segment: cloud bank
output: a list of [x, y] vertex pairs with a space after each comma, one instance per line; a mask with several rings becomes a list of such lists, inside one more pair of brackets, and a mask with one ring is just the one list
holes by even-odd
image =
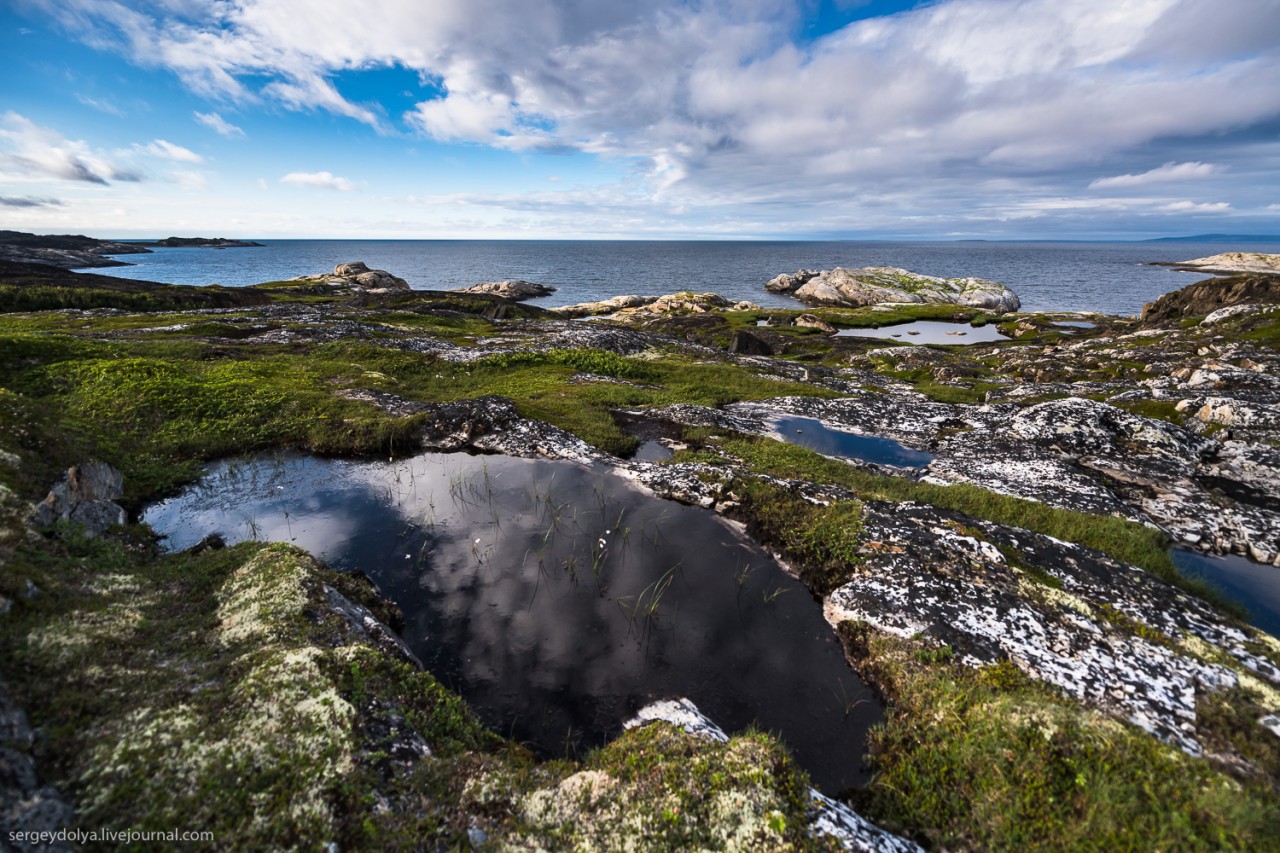
[[[1280, 120], [1280, 0], [1224, 3], [1207, 0], [944, 0], [894, 15], [857, 20], [811, 41], [800, 36], [810, 4], [765, 0], [432, 0], [388, 0], [375, 13], [345, 0], [155, 0], [124, 5], [112, 0], [38, 0], [38, 4], [89, 44], [121, 52], [138, 64], [172, 71], [191, 91], [223, 103], [326, 112], [387, 132], [411, 132], [436, 140], [527, 152], [576, 152], [635, 161], [640, 189], [654, 206], [766, 210], [772, 206], [803, 205], [818, 212], [835, 206], [927, 221], [937, 206], [993, 220], [1051, 206], [1069, 188], [1138, 190], [1193, 179], [1218, 195], [1188, 200], [1198, 210], [1217, 209], [1227, 178], [1239, 175], [1239, 189], [1257, 184], [1247, 164], [1280, 161], [1280, 145], [1268, 127]], [[344, 74], [381, 68], [408, 68], [422, 81], [417, 100], [407, 112], [345, 96]], [[214, 113], [196, 113], [196, 120], [227, 137], [243, 133]], [[286, 182], [343, 189], [343, 179], [296, 173]], [[84, 180], [108, 176], [82, 158]], [[1231, 198], [1237, 207], [1267, 208], [1262, 200]], [[995, 193], [1010, 199], [1002, 209], [983, 205]]]

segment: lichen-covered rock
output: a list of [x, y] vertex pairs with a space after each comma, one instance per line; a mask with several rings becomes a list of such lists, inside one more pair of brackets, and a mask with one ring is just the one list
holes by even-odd
[[[1196, 716], [1197, 697], [1234, 687], [1246, 678], [1260, 677], [1273, 697], [1280, 682], [1280, 670], [1247, 646], [1260, 635], [1224, 620], [1212, 608], [1141, 571], [1075, 545], [926, 506], [866, 503], [864, 561], [852, 580], [828, 596], [824, 610], [832, 625], [853, 618], [902, 637], [922, 635], [953, 647], [963, 661], [976, 666], [1005, 659], [1085, 703], [1123, 718], [1196, 756], [1202, 751]], [[1235, 664], [1202, 657], [1202, 645], [1222, 650]]]
[[526, 281], [521, 279], [506, 280], [480, 283], [454, 290], [453, 292], [482, 294], [498, 296], [515, 301], [519, 301], [546, 296], [556, 291], [555, 287], [548, 285]]
[[[1208, 316], [1224, 308], [1251, 303], [1272, 305], [1280, 301], [1280, 275], [1251, 273], [1204, 280], [1164, 295], [1144, 306], [1141, 315], [1142, 323], [1148, 325], [1165, 325], [1177, 322], [1185, 317]], [[1226, 318], [1219, 314], [1215, 324]]]
[[62, 519], [80, 525], [89, 536], [99, 536], [111, 527], [125, 524], [128, 518], [125, 510], [114, 502], [123, 495], [123, 475], [108, 464], [98, 461], [92, 461], [69, 468], [43, 501], [37, 504], [32, 519], [36, 526], [47, 527]]
[[1021, 306], [1018, 297], [1003, 284], [975, 278], [944, 278], [914, 273], [904, 269], [888, 267], [872, 267], [857, 269], [837, 268], [816, 273], [810, 270], [803, 270], [796, 274], [777, 276], [764, 286], [771, 292], [788, 293], [806, 304], [842, 307], [859, 307], [882, 303], [946, 303], [1001, 312], [1016, 311]]

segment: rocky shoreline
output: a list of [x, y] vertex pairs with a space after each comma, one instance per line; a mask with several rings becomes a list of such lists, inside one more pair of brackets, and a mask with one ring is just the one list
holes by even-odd
[[[239, 304], [142, 312], [105, 305], [0, 315], [7, 344], [0, 412], [5, 424], [0, 636], [11, 694], [52, 738], [45, 746], [5, 744], [94, 819], [169, 819], [188, 810], [244, 844], [338, 843], [344, 850], [432, 838], [442, 846], [767, 847], [869, 849], [1082, 843], [1265, 846], [1280, 814], [1280, 644], [1175, 574], [1166, 553], [1171, 544], [1280, 566], [1280, 276], [1252, 275], [1194, 285], [1148, 306], [1141, 319], [1091, 316], [1087, 326], [1064, 326], [1060, 315], [1010, 312], [1004, 295], [932, 304], [913, 299], [786, 312], [689, 294], [548, 312], [485, 295], [415, 292], [390, 272], [352, 268], [235, 292]], [[765, 735], [727, 736], [694, 709], [670, 703], [587, 762], [537, 762], [478, 727], [397, 645], [390, 602], [283, 545], [159, 556], [136, 530], [111, 526], [116, 499], [131, 508], [198, 472], [192, 461], [268, 447], [379, 455], [445, 450], [548, 457], [605, 466], [659, 496], [714, 509], [743, 526], [810, 587], [859, 674], [877, 684], [896, 709], [872, 745], [874, 780], [842, 804], [813, 794], [779, 746]], [[778, 440], [777, 418], [811, 417], [833, 431], [894, 440], [933, 457], [919, 469], [822, 454]], [[995, 323], [1009, 340], [966, 346], [911, 346], [832, 332], [918, 319]], [[56, 535], [37, 534], [30, 513], [66, 468], [95, 456], [124, 471], [123, 490], [97, 467], [104, 491], [69, 476], [38, 519]], [[227, 790], [226, 761], [252, 796], [214, 814], [199, 792]], [[105, 537], [91, 542], [67, 536], [80, 490]], [[1035, 778], [1062, 805], [1055, 815], [1032, 806], [1018, 780]], [[675, 454], [665, 462], [629, 459], [642, 431]], [[118, 702], [141, 672], [157, 686], [144, 708]], [[73, 702], [86, 702], [96, 727], [80, 726]], [[298, 769], [283, 779], [255, 754]], [[965, 791], [958, 801], [936, 799], [947, 786]], [[192, 613], [170, 606], [180, 587]], [[279, 726], [258, 725], [272, 703]], [[262, 810], [251, 797], [288, 805]]]

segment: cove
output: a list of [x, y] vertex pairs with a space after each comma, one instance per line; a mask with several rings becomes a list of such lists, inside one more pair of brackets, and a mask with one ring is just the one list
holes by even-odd
[[767, 553], [711, 512], [652, 497], [606, 469], [561, 462], [434, 453], [390, 462], [331, 460], [298, 453], [214, 463], [202, 479], [171, 499], [152, 505], [142, 515], [174, 551], [218, 532], [230, 543], [254, 538], [295, 543], [338, 569], [365, 571], [405, 613], [404, 639], [434, 675], [469, 701], [487, 725], [549, 757], [581, 753], [618, 735], [622, 722], [651, 700], [685, 696], [728, 732], [756, 726], [779, 735], [820, 789], [832, 794], [868, 781], [863, 758], [868, 727], [884, 719], [881, 704], [846, 663], [840, 645], [805, 586], [786, 574]]
[[930, 454], [910, 448], [889, 438], [863, 435], [831, 429], [817, 419], [794, 416], [778, 416], [771, 423], [777, 435], [787, 442], [806, 447], [824, 455], [855, 459], [877, 464], [908, 468], [918, 468], [926, 465], [934, 459]]
[[968, 345], [1008, 340], [993, 324], [974, 326], [962, 323], [921, 320], [913, 322], [875, 328], [848, 328], [837, 331], [835, 336], [853, 336], [888, 339], [913, 344]]
[[1203, 580], [1219, 592], [1248, 611], [1250, 624], [1276, 637], [1280, 637], [1280, 568], [1255, 562], [1241, 555], [1212, 556], [1180, 548], [1171, 549], [1170, 554], [1177, 568], [1187, 576]]

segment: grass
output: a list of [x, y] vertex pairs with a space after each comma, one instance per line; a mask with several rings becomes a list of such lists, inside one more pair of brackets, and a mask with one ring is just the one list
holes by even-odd
[[[917, 828], [917, 838], [931, 847], [951, 849], [1275, 849], [1280, 822], [1280, 801], [1275, 796], [1276, 776], [1233, 778], [1222, 775], [1208, 760], [1192, 758], [1142, 732], [1064, 699], [1007, 663], [972, 669], [920, 651], [920, 643], [879, 635], [849, 621], [840, 627], [845, 642], [890, 700], [889, 719], [871, 737], [871, 751], [878, 774], [857, 803], [867, 816], [899, 829]], [[1231, 718], [1228, 729], [1240, 722], [1224, 701], [1218, 709]]]
[[[696, 443], [703, 460], [729, 457], [741, 461], [754, 471], [781, 478], [838, 486], [851, 490], [865, 500], [913, 501], [958, 511], [980, 519], [1034, 531], [1092, 548], [1140, 568], [1218, 605], [1225, 606], [1223, 598], [1205, 583], [1180, 575], [1169, 556], [1167, 537], [1158, 531], [1138, 523], [1114, 517], [1085, 514], [990, 491], [968, 484], [938, 485], [871, 473], [799, 446], [760, 437], [725, 434], [713, 441], [707, 433], [689, 432], [686, 437]], [[761, 531], [785, 529], [786, 521], [781, 502], [786, 496], [774, 496], [753, 503], [766, 519], [777, 515], [776, 523], [761, 522]], [[675, 461], [695, 458], [686, 451], [676, 455]]]

